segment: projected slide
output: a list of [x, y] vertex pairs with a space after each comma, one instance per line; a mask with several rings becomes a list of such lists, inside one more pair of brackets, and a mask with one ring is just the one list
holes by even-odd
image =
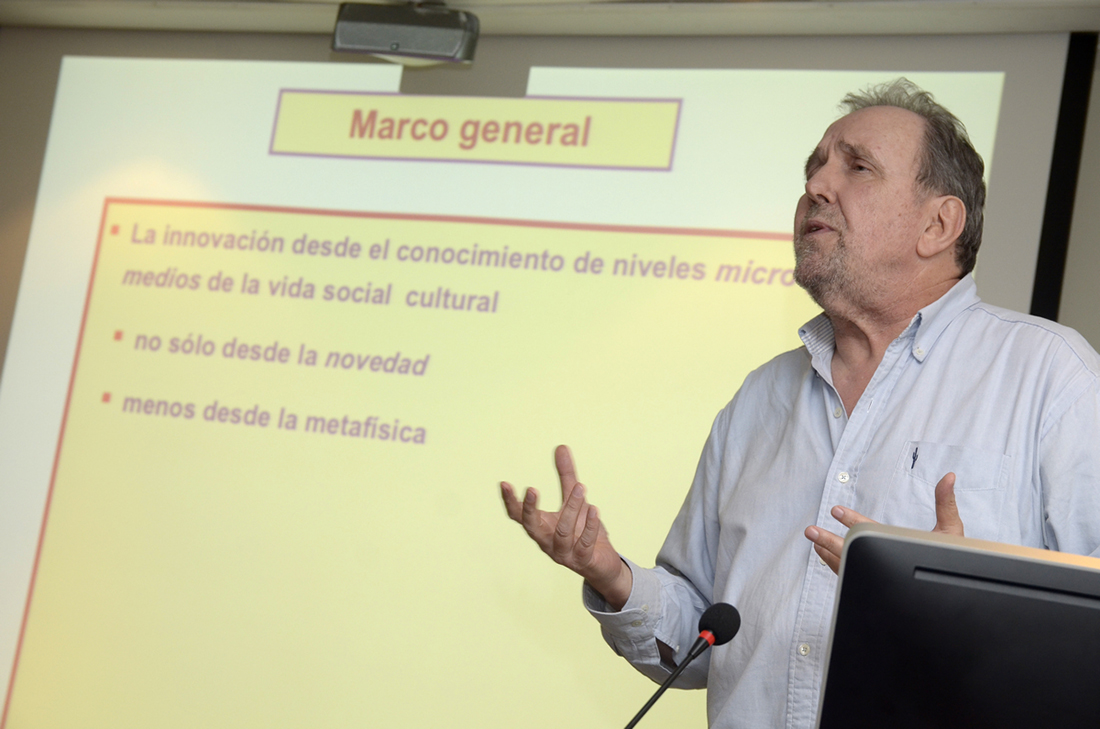
[[[817, 309], [794, 283], [789, 227], [804, 158], [832, 117], [840, 95], [884, 75], [744, 72], [535, 69], [527, 99], [402, 97], [390, 67], [66, 59], [0, 404], [5, 492], [5, 551], [20, 556], [1, 617], [8, 682], [3, 726], [172, 727], [605, 727], [625, 723], [653, 689], [607, 650], [579, 603], [579, 580], [550, 564], [504, 516], [495, 483], [504, 478], [556, 498], [550, 452], [569, 442], [618, 547], [642, 562], [651, 560], [686, 490], [711, 419], [753, 367], [798, 343], [796, 331]], [[945, 98], [970, 99], [976, 141], [989, 160], [1001, 78], [995, 74], [913, 76]], [[647, 721], [656, 728], [703, 722], [702, 694], [673, 695]], [[810, 85], [820, 108], [800, 117], [787, 113]], [[202, 113], [231, 101], [236, 115]]]

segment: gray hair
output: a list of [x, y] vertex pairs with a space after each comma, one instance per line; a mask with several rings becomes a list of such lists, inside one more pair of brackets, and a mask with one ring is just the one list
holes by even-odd
[[954, 195], [962, 201], [966, 210], [966, 219], [963, 231], [956, 242], [955, 258], [963, 276], [973, 270], [982, 236], [984, 207], [986, 191], [983, 160], [974, 148], [962, 122], [934, 99], [931, 93], [923, 90], [905, 78], [873, 86], [857, 93], [849, 93], [839, 105], [849, 113], [873, 106], [893, 106], [916, 113], [926, 121], [921, 162], [916, 181], [925, 192], [935, 195]]

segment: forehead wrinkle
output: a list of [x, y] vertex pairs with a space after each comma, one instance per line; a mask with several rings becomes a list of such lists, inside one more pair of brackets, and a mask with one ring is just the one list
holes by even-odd
[[[868, 147], [858, 143], [852, 143], [842, 139], [838, 139], [833, 146], [846, 156], [850, 158], [864, 159], [882, 173], [883, 168], [881, 163]], [[820, 146], [812, 151], [805, 164], [804, 171], [805, 176], [808, 180], [812, 173], [825, 164], [828, 158], [827, 152]]]
[[869, 162], [881, 172], [882, 170], [882, 165], [875, 155], [866, 146], [856, 143], [850, 143], [842, 139], [836, 143], [837, 148], [850, 158], [857, 158], [865, 160]]

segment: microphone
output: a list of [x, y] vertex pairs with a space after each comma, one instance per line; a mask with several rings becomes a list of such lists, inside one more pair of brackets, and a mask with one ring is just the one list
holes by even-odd
[[727, 603], [714, 603], [702, 614], [698, 626], [700, 633], [685, 658], [668, 677], [651, 698], [624, 729], [633, 729], [640, 720], [683, 671], [687, 665], [711, 646], [723, 645], [731, 641], [740, 628], [741, 618], [736, 608]]

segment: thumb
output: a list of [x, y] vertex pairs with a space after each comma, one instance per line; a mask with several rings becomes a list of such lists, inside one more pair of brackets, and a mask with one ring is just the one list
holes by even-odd
[[935, 489], [935, 503], [937, 522], [933, 531], [936, 532], [964, 536], [964, 526], [958, 511], [954, 490], [956, 478], [955, 473], [949, 472], [940, 480]]

